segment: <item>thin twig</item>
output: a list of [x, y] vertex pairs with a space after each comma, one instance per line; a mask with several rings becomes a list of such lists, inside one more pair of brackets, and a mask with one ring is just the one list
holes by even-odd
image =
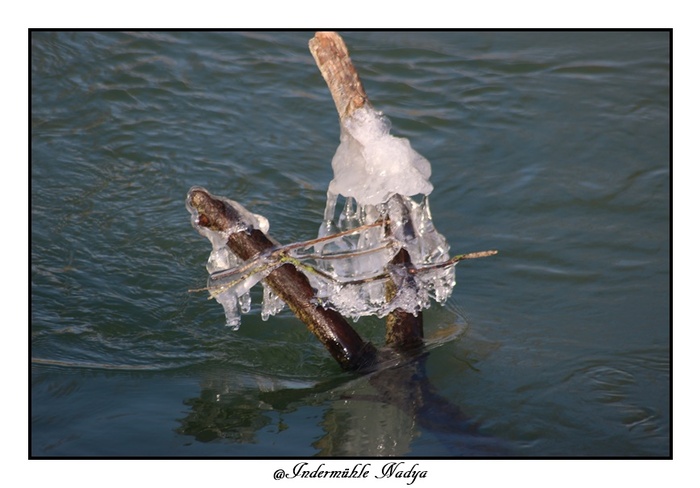
[[331, 235], [317, 238], [305, 241], [302, 241], [283, 246], [277, 249], [285, 252], [291, 250], [299, 248], [307, 248], [317, 244], [337, 239], [349, 235], [364, 231], [374, 227], [376, 227], [388, 224], [389, 220], [385, 219], [383, 220], [379, 220], [373, 223], [367, 224]]
[[[316, 255], [311, 255], [297, 258], [284, 253], [272, 253], [271, 256], [277, 257], [277, 261], [270, 261], [265, 265], [259, 267], [222, 287], [209, 287], [187, 290], [190, 292], [209, 291], [212, 295], [211, 299], [256, 274], [275, 268], [287, 263], [294, 265], [298, 269], [303, 270], [343, 286], [348, 285], [358, 285], [386, 280], [391, 277], [389, 273], [382, 273], [365, 278], [350, 280], [342, 280], [302, 261], [309, 259], [318, 259]], [[461, 261], [488, 257], [497, 254], [498, 250], [488, 250], [457, 255], [446, 261], [420, 266], [412, 266], [408, 269], [410, 274], [417, 274], [434, 269], [446, 268], [455, 265]], [[379, 248], [348, 253], [341, 257], [353, 257], [374, 252], [389, 246], [390, 243]], [[233, 268], [224, 272], [228, 273], [224, 277], [233, 275], [245, 271], [251, 265], [245, 265], [241, 268]], [[321, 256], [321, 258], [330, 258], [330, 256]], [[219, 275], [214, 279], [222, 279]]]

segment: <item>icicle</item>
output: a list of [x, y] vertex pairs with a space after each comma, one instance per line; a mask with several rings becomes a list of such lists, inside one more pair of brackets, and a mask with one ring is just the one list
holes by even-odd
[[263, 300], [261, 314], [262, 320], [267, 321], [269, 317], [278, 314], [284, 307], [286, 303], [272, 291], [267, 284], [263, 283]]

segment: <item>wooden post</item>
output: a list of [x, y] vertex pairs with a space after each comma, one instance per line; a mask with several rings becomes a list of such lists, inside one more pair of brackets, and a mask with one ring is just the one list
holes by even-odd
[[309, 48], [325, 81], [329, 88], [338, 112], [341, 119], [351, 115], [356, 110], [369, 103], [367, 96], [358, 74], [351, 60], [346, 46], [341, 36], [334, 32], [317, 32], [309, 42]]
[[[422, 312], [419, 312], [415, 315], [400, 309], [396, 309], [389, 314], [386, 319], [386, 332], [385, 339], [386, 345], [399, 350], [412, 350], [422, 346], [424, 337]], [[410, 271], [412, 268], [410, 257], [406, 250], [402, 248], [393, 259], [391, 264], [407, 266]], [[387, 283], [387, 300], [393, 299], [396, 294], [396, 286], [390, 279]]]
[[[370, 103], [358, 74], [352, 62], [347, 48], [341, 36], [334, 32], [317, 32], [309, 42], [309, 47], [320, 71], [329, 88], [341, 121], [345, 118], [350, 117], [358, 109]], [[422, 311], [415, 315], [398, 309], [388, 314], [386, 322], [386, 345], [399, 350], [406, 350], [413, 349], [423, 343], [423, 332]], [[410, 255], [403, 248], [394, 259], [391, 264], [404, 264], [411, 267]], [[389, 282], [387, 289], [387, 300], [392, 299], [396, 291], [394, 284]]]
[[[284, 300], [293, 312], [319, 340], [344, 369], [349, 370], [371, 369], [377, 361], [377, 351], [371, 343], [365, 342], [338, 312], [314, 304], [315, 292], [305, 275], [290, 264], [285, 264], [270, 273], [264, 280], [274, 293]], [[198, 212], [196, 225], [216, 231], [223, 231], [233, 227], [242, 219], [237, 211], [228, 203], [209, 194], [206, 190], [198, 188], [190, 191], [188, 195], [188, 204]], [[242, 260], [247, 260], [276, 246], [264, 233], [256, 229], [248, 231], [233, 232], [228, 237], [227, 247]]]

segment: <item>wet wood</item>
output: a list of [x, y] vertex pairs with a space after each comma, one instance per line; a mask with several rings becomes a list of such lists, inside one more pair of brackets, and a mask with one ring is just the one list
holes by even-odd
[[[293, 312], [319, 340], [345, 370], [363, 370], [370, 369], [377, 363], [377, 350], [371, 343], [365, 342], [338, 312], [314, 304], [315, 292], [305, 275], [290, 264], [285, 264], [270, 273], [264, 281], [289, 307]], [[217, 232], [236, 227], [241, 218], [236, 209], [223, 200], [216, 198], [203, 189], [196, 189], [191, 191], [188, 197], [188, 204], [198, 212], [197, 225]], [[234, 232], [229, 235], [227, 245], [231, 251], [243, 260], [247, 260], [276, 246], [264, 233], [255, 228], [248, 231]]]
[[[389, 314], [386, 319], [386, 333], [385, 340], [387, 346], [404, 351], [409, 351], [420, 347], [423, 343], [424, 336], [422, 311], [415, 314], [407, 312], [401, 309], [396, 309]], [[406, 266], [409, 271], [413, 268], [408, 252], [402, 248], [392, 260], [390, 264]], [[396, 294], [397, 289], [395, 284], [390, 279], [387, 283], [387, 301], [393, 299]]]

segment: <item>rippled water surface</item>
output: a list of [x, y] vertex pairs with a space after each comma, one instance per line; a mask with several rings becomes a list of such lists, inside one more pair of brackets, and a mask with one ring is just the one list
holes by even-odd
[[[285, 243], [314, 237], [321, 221], [339, 131], [334, 104], [306, 46], [312, 32], [33, 32], [31, 40], [31, 453], [36, 456], [494, 456], [667, 456], [670, 451], [669, 36], [666, 32], [342, 32], [373, 104], [392, 119], [394, 133], [406, 137], [433, 165], [432, 217], [456, 253], [498, 248], [499, 255], [458, 265], [456, 290], [445, 308], [434, 306], [424, 313], [430, 353], [424, 363], [360, 378], [343, 371], [289, 310], [263, 323], [258, 312], [245, 316], [239, 332], [228, 330], [220, 305], [188, 289], [204, 286], [209, 244], [192, 229], [183, 199], [194, 184], [234, 199], [270, 220], [272, 236]], [[354, 325], [364, 337], [381, 345], [384, 325], [378, 320], [363, 320]], [[415, 408], [418, 388], [426, 400], [427, 408]], [[261, 290], [254, 290], [253, 301], [259, 309]]]

